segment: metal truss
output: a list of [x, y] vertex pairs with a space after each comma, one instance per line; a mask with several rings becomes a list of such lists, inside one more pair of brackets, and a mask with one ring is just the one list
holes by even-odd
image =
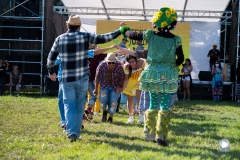
[[[4, 54], [8, 53], [9, 55], [13, 53], [16, 53], [21, 55], [28, 56], [28, 54], [35, 54], [40, 55], [41, 59], [42, 60], [36, 61], [27, 61], [23, 60], [15, 61], [8, 61], [11, 63], [21, 63], [26, 64], [24, 63], [35, 64], [39, 64], [40, 66], [40, 71], [37, 73], [29, 73], [23, 72], [24, 75], [32, 75], [39, 76], [40, 82], [40, 84], [32, 85], [33, 84], [27, 85], [26, 84], [23, 86], [39, 87], [40, 91], [40, 94], [42, 94], [43, 78], [43, 63], [44, 43], [44, 38], [45, 16], [44, 18], [45, 12], [45, 0], [39, 0], [43, 2], [42, 3], [42, 14], [41, 16], [35, 13], [29, 9], [23, 6], [25, 5], [22, 5], [30, 0], [24, 0], [20, 2], [19, 2], [15, 0], [8, 1], [10, 1], [10, 5], [9, 7], [10, 9], [3, 13], [0, 13], [0, 19], [1, 21], [10, 20], [33, 21], [41, 21], [41, 26], [36, 26], [38, 27], [32, 26], [16, 26], [18, 25], [12, 26], [8, 26], [0, 25], [0, 29], [5, 28], [11, 28], [20, 29], [18, 28], [27, 29], [40, 29], [41, 31], [41, 40], [27, 39], [20, 39], [22, 38], [16, 39], [4, 38], [0, 38], [0, 43], [8, 43], [4, 47], [0, 46], [0, 54]], [[12, 10], [16, 9], [17, 7], [21, 7], [29, 12], [34, 15], [34, 17], [30, 16], [18, 16], [12, 15]], [[35, 48], [31, 49], [22, 49], [21, 46], [24, 42], [28, 42], [29, 45], [32, 45], [29, 43], [39, 43], [41, 44], [41, 48], [40, 50]], [[11, 44], [13, 41], [13, 43], [17, 42], [18, 43], [20, 47], [18, 48], [12, 48]], [[5, 16], [6, 13], [10, 12], [9, 16]], [[15, 3], [15, 6], [11, 5]], [[7, 72], [8, 74], [11, 72]]]
[[[88, 7], [72, 7], [58, 6], [54, 6], [54, 11], [59, 13], [60, 14], [69, 14], [88, 15], [94, 15], [121, 16], [125, 16], [146, 17], [152, 17], [153, 15], [157, 10], [157, 9], [142, 9], [122, 8], [108, 8]], [[219, 19], [222, 18], [231, 18], [233, 12], [229, 11], [214, 11], [194, 10], [177, 10], [178, 16], [181, 18], [215, 18]]]

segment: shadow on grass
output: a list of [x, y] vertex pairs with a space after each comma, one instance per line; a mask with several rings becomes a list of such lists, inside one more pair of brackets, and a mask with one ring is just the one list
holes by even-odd
[[[220, 136], [216, 133], [219, 132], [219, 128], [224, 128], [227, 126], [224, 124], [216, 124], [209, 122], [210, 123], [205, 123], [200, 125], [195, 123], [185, 122], [174, 121], [173, 123], [172, 121], [172, 126], [170, 126], [170, 130], [174, 136], [172, 137], [179, 136], [200, 137], [203, 139], [208, 139], [210, 138], [219, 142], [223, 139], [224, 139], [224, 136]], [[232, 136], [228, 137], [228, 139], [230, 142], [235, 142], [233, 143], [239, 142], [240, 139], [237, 137], [233, 137]]]
[[[162, 147], [156, 144], [156, 147], [150, 147], [143, 144], [145, 143], [137, 144], [129, 144], [122, 142], [110, 141], [106, 141], [98, 139], [97, 140], [93, 140], [93, 142], [98, 143], [106, 143], [114, 147], [116, 147], [122, 150], [129, 151], [134, 151], [141, 152], [145, 151], [160, 152], [158, 153], [163, 152], [167, 155], [171, 156], [176, 154], [180, 156], [181, 157], [188, 157], [192, 158], [202, 156], [198, 153], [191, 153], [187, 150], [192, 150], [192, 147], [181, 145], [177, 145], [173, 143], [171, 143], [173, 141], [168, 141], [170, 142], [169, 146], [167, 147]], [[217, 152], [218, 151], [207, 147], [201, 147], [202, 152], [204, 150], [212, 153], [206, 153], [200, 158], [217, 159], [218, 157], [216, 154]], [[177, 147], [179, 149], [170, 149], [171, 146]], [[154, 143], [152, 142], [145, 142], [148, 143]], [[197, 147], [196, 149], [198, 149]]]
[[132, 140], [130, 141], [137, 140], [143, 140], [139, 137], [135, 137], [137, 136], [132, 135], [132, 137], [119, 134], [114, 133], [102, 132], [103, 131], [97, 132], [91, 132], [87, 130], [84, 130], [83, 133], [89, 135], [93, 135], [97, 137], [100, 137], [104, 135], [109, 138], [114, 139], [118, 139], [120, 137], [124, 139], [125, 140]]
[[[44, 93], [40, 94], [40, 92], [21, 92], [20, 90], [20, 97], [24, 97], [35, 98], [57, 98], [58, 97], [56, 93], [56, 95], [51, 95], [45, 94], [44, 96]], [[4, 96], [9, 96], [9, 91], [5, 91]], [[13, 92], [13, 96], [15, 96], [18, 94], [15, 92]]]
[[[229, 152], [221, 152], [220, 146], [219, 149], [213, 149], [209, 147], [202, 146], [198, 147], [192, 147], [182, 144], [175, 144], [173, 145], [179, 148], [185, 148], [190, 150], [194, 148], [199, 149], [201, 149], [202, 152], [206, 151], [210, 151], [212, 154], [213, 155], [209, 154], [205, 154], [204, 152], [204, 155], [198, 154], [197, 155], [201, 156], [201, 159], [217, 159], [222, 158], [226, 156], [231, 156], [230, 160], [231, 159], [239, 159], [239, 151], [235, 150], [229, 150]], [[187, 156], [191, 156], [189, 157], [194, 158], [192, 157], [196, 155], [191, 153]], [[175, 141], [176, 139], [171, 138], [171, 141]]]
[[[170, 128], [170, 129], [174, 135], [179, 136], [189, 136], [194, 137], [209, 138], [209, 133], [207, 134], [203, 134], [206, 132], [217, 133], [217, 127], [219, 127], [219, 125], [213, 124], [209, 124], [197, 125], [193, 123], [184, 123], [174, 122], [172, 127], [171, 125]], [[212, 134], [211, 137], [213, 139], [220, 140], [223, 138], [221, 137], [220, 137], [216, 134]]]
[[206, 116], [198, 114], [192, 113], [181, 112], [177, 112], [171, 111], [173, 112], [169, 112], [171, 113], [170, 116], [175, 119], [190, 120], [200, 121], [204, 121], [208, 118]]
[[[124, 122], [117, 120], [113, 120], [112, 126], [113, 125], [127, 127], [142, 127], [143, 129], [143, 123], [139, 123], [135, 121], [133, 124], [128, 124], [125, 122]], [[100, 124], [104, 122], [94, 120], [94, 121], [89, 122], [88, 120], [86, 123]], [[108, 123], [107, 121], [106, 123]]]
[[175, 103], [175, 105], [178, 109], [179, 108], [191, 107], [189, 106], [194, 107], [200, 105], [202, 105], [202, 107], [209, 106], [207, 107], [211, 106], [209, 107], [215, 106], [213, 107], [218, 106], [225, 106], [225, 105], [233, 107], [239, 107], [239, 104], [237, 102], [230, 100], [215, 101], [211, 100], [193, 100], [187, 101], [183, 100], [179, 100], [179, 101]]

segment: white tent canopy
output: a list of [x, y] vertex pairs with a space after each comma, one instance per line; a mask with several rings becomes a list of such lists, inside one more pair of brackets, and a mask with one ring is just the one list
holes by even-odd
[[[205, 71], [209, 70], [209, 64], [207, 55], [208, 51], [212, 48], [212, 44], [215, 43], [219, 44], [220, 34], [220, 18], [231, 18], [231, 12], [224, 12], [230, 0], [160, 0], [75, 0], [77, 1], [69, 0], [61, 0], [65, 4], [62, 8], [58, 6], [56, 11], [62, 14], [79, 14], [81, 18], [82, 23], [82, 31], [96, 33], [96, 20], [104, 20], [109, 19], [113, 20], [136, 21], [150, 21], [154, 12], [163, 6], [168, 6], [173, 8], [177, 10], [178, 16], [178, 21], [186, 21], [191, 23], [190, 36], [190, 57], [184, 57], [186, 58], [190, 58], [194, 67], [192, 74], [192, 79], [198, 79], [198, 75], [199, 71]], [[227, 17], [223, 17], [224, 14]], [[218, 44], [218, 50], [220, 47]]]
[[[204, 21], [217, 22], [221, 19], [218, 17], [222, 14], [230, 0], [171, 0], [114, 0], [79, 0], [75, 1], [71, 0], [62, 0], [65, 7], [74, 7], [80, 10], [72, 10], [73, 12], [77, 12], [84, 16], [83, 17], [91, 18], [93, 14], [94, 18], [98, 18], [99, 14], [104, 15], [99, 17], [114, 19], [120, 19], [143, 20], [148, 20], [152, 18], [145, 15], [153, 15], [154, 11], [155, 11], [163, 6], [170, 6], [178, 11], [179, 19], [181, 21], [183, 16], [185, 21]], [[97, 8], [99, 9], [97, 12], [93, 11]], [[87, 8], [87, 14], [86, 12], [83, 8]], [[127, 15], [128, 12], [130, 16], [126, 16]], [[70, 9], [67, 10], [70, 11]]]

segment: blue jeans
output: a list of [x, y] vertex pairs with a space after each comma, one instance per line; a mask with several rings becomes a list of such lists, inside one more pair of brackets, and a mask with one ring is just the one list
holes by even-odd
[[88, 91], [91, 97], [90, 98], [88, 102], [88, 105], [94, 105], [96, 101], [96, 95], [93, 94], [93, 92], [95, 88], [95, 82], [93, 81], [91, 82], [89, 82], [88, 87]]
[[5, 82], [5, 77], [1, 78], [0, 79], [0, 83], [1, 87], [0, 90], [0, 94], [1, 96], [4, 92]]
[[[121, 98], [120, 103], [123, 104], [127, 104], [127, 99], [128, 101], [127, 95], [123, 93], [121, 93]], [[136, 96], [134, 96], [134, 104], [137, 104], [138, 103], [137, 100]]]
[[65, 125], [66, 124], [65, 121], [65, 115], [64, 106], [63, 97], [63, 93], [61, 85], [61, 83], [59, 83], [59, 87], [58, 98], [58, 106], [60, 115], [61, 123], [61, 127]]
[[71, 82], [62, 82], [61, 85], [63, 92], [63, 97], [65, 114], [66, 126], [67, 135], [68, 137], [73, 134], [77, 135], [78, 138], [80, 135], [80, 128], [81, 126], [84, 109], [87, 93], [89, 77], [89, 75], [86, 75], [81, 79], [77, 81]]
[[150, 98], [149, 91], [144, 91], [142, 90], [139, 104], [139, 107], [141, 111], [147, 111], [145, 110], [149, 109], [150, 102]]
[[118, 102], [117, 102], [120, 95], [120, 94], [115, 91], [111, 86], [108, 86], [106, 89], [102, 90], [100, 90], [100, 98], [101, 106], [103, 110], [106, 110], [108, 104], [108, 112], [111, 114], [115, 114], [117, 107]]

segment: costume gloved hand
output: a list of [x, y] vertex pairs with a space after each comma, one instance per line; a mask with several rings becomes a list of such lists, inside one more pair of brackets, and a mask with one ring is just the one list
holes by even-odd
[[121, 33], [124, 39], [127, 39], [127, 36], [125, 34], [126, 31], [131, 30], [131, 28], [127, 26], [122, 26], [120, 30]]

